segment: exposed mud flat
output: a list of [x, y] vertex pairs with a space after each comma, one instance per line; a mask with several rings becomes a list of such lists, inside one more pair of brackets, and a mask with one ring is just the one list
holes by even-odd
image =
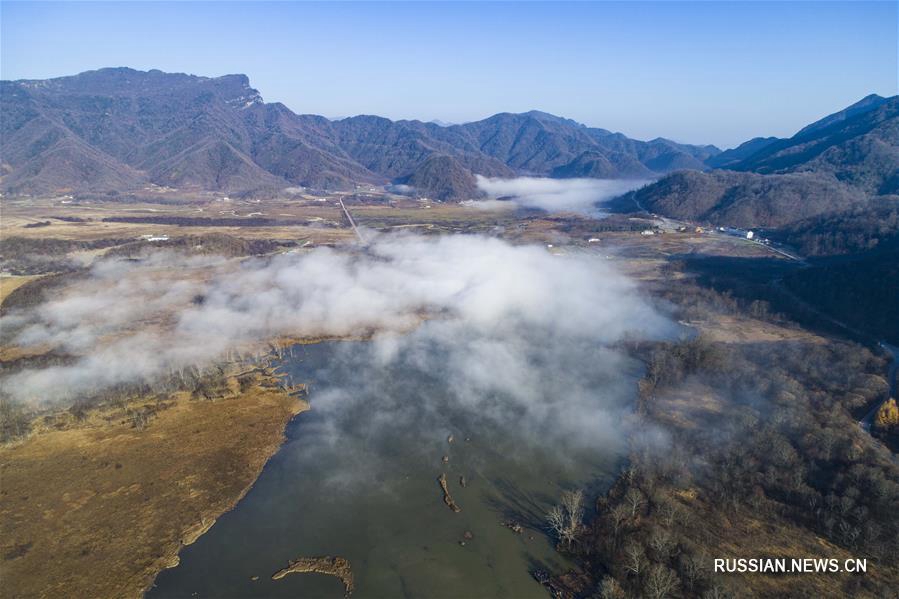
[[290, 574], [305, 573], [313, 573], [324, 574], [336, 577], [344, 584], [345, 596], [349, 596], [354, 591], [354, 583], [352, 571], [350, 564], [344, 557], [338, 557], [325, 556], [323, 557], [316, 557], [300, 558], [290, 561], [287, 567], [276, 572], [271, 576], [272, 580], [279, 580]]
[[456, 504], [448, 488], [446, 473], [441, 473], [437, 480], [443, 492], [443, 501], [452, 511], [457, 513], [463, 510]]

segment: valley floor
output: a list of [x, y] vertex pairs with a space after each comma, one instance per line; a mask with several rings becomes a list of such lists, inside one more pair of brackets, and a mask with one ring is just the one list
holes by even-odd
[[[271, 373], [260, 370], [248, 380], [215, 397], [191, 398], [184, 393], [132, 400], [82, 413], [45, 414], [32, 424], [31, 433], [0, 446], [0, 574], [0, 595], [7, 597], [98, 596], [139, 597], [160, 570], [177, 562], [178, 549], [196, 539], [243, 496], [282, 441], [285, 425], [307, 405], [279, 388]], [[41, 283], [40, 275], [73, 272], [103, 252], [165, 247], [191, 251], [213, 241], [239, 257], [257, 253], [250, 242], [279, 242], [261, 252], [300, 251], [309, 246], [353, 244], [353, 235], [336, 198], [303, 197], [265, 207], [210, 197], [172, 204], [105, 202], [79, 203], [49, 197], [5, 205], [2, 229], [4, 261], [15, 266], [15, 276], [2, 277], [3, 311], [33, 304], [29, 287]], [[558, 254], [585, 252], [608, 258], [655, 295], [678, 304], [685, 320], [711, 343], [734, 348], [786, 345], [830, 348], [837, 340], [764, 315], [759, 307], [711, 311], [705, 303], [686, 304], [669, 292], [675, 283], [692, 284], [707, 276], [691, 267], [706, 258], [772, 262], [777, 268], [791, 261], [763, 246], [735, 238], [697, 232], [663, 232], [648, 218], [614, 217], [607, 221], [579, 217], [483, 211], [454, 205], [429, 205], [395, 197], [344, 199], [358, 225], [378, 230], [412, 227], [426, 233], [451, 232], [495, 234], [517, 243], [539, 243]], [[759, 556], [767, 553], [835, 557], [860, 556], [778, 515], [766, 518], [712, 504], [701, 488], [659, 485], [657, 490], [694, 519], [686, 535], [710, 557]], [[720, 424], [721, 415], [743, 410], [712, 388], [698, 384], [673, 387], [645, 409], [673, 435]], [[786, 578], [731, 576], [729, 586], [750, 595], [819, 596], [840, 592], [828, 577]], [[897, 581], [896, 565], [879, 564], [866, 583], [839, 584], [870, 597]], [[584, 560], [598, 568], [567, 587], [588, 594], [602, 581], [597, 572], [617, 566], [593, 562], [595, 555]], [[883, 455], [883, 448], [860, 430], [853, 431], [848, 451]], [[3, 339], [4, 368], [15, 368], [20, 355]], [[632, 524], [637, 531], [652, 518], [649, 513]], [[149, 242], [145, 236], [168, 238]]]

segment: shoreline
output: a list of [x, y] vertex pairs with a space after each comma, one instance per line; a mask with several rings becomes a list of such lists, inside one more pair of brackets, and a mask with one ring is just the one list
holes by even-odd
[[308, 401], [294, 397], [296, 405], [295, 410], [283, 425], [277, 446], [259, 466], [251, 480], [230, 503], [224, 510], [215, 510], [211, 513], [202, 515], [201, 521], [185, 530], [177, 546], [171, 548], [158, 558], [158, 567], [143, 586], [139, 597], [144, 597], [148, 591], [152, 589], [158, 576], [165, 570], [177, 567], [180, 563], [180, 554], [183, 549], [194, 543], [213, 527], [220, 518], [235, 508], [253, 488], [267, 465], [283, 446], [287, 439], [286, 431], [291, 422], [301, 414], [308, 411], [311, 407]]
[[[214, 399], [197, 399], [181, 391], [163, 400], [142, 398], [123, 406], [97, 408], [79, 422], [67, 416], [43, 421], [39, 430], [20, 442], [0, 448], [0, 464], [5, 488], [17, 491], [0, 496], [0, 549], [3, 553], [4, 583], [0, 597], [67, 595], [144, 597], [162, 571], [179, 565], [181, 549], [195, 542], [248, 494], [269, 462], [286, 441], [288, 424], [310, 407], [306, 400], [280, 387], [278, 374], [268, 369], [254, 372], [249, 387]], [[153, 408], [151, 420], [139, 429], [130, 423], [130, 412]], [[106, 565], [101, 571], [89, 566], [98, 562]]]

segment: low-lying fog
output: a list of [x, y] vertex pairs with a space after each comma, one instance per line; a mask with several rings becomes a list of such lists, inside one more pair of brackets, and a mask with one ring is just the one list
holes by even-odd
[[565, 179], [557, 179], [534, 177], [521, 177], [509, 179], [489, 178], [478, 175], [477, 182], [479, 189], [486, 193], [489, 199], [483, 200], [475, 200], [469, 203], [475, 207], [495, 208], [507, 205], [541, 209], [550, 212], [573, 212], [591, 216], [595, 216], [601, 213], [601, 204], [605, 202], [646, 184], [645, 180]]
[[[341, 252], [325, 248], [240, 262], [157, 253], [138, 261], [107, 260], [96, 263], [87, 277], [33, 310], [8, 316], [3, 325], [17, 329], [16, 344], [28, 346], [49, 345], [78, 357], [71, 363], [23, 370], [1, 381], [5, 394], [37, 406], [70, 401], [113, 385], [149, 381], [190, 365], [210, 365], [236, 346], [280, 336], [344, 336], [377, 331], [358, 369], [361, 385], [368, 373], [409, 364], [442, 377], [453, 390], [453, 400], [492, 419], [514, 415], [524, 431], [593, 443], [615, 435], [623, 399], [633, 396], [633, 384], [621, 373], [627, 358], [615, 344], [626, 337], [656, 337], [671, 334], [674, 325], [644, 300], [634, 283], [603, 260], [588, 255], [554, 256], [538, 246], [517, 246], [485, 236], [378, 236], [364, 252]], [[315, 399], [322, 404], [345, 399], [333, 396]]]

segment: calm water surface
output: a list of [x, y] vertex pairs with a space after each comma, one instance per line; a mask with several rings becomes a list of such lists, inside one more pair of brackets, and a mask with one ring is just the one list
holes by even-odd
[[[522, 440], [514, 410], [501, 419], [482, 418], [483, 404], [476, 411], [451, 398], [447, 382], [409, 365], [373, 369], [361, 342], [332, 342], [296, 347], [280, 366], [295, 382], [308, 381], [312, 409], [294, 419], [287, 429], [288, 440], [267, 465], [251, 491], [232, 511], [222, 516], [209, 532], [181, 552], [181, 565], [161, 573], [148, 597], [343, 597], [343, 585], [333, 576], [295, 573], [275, 582], [270, 576], [297, 556], [345, 556], [352, 565], [357, 587], [352, 597], [547, 597], [545, 590], [528, 574], [533, 568], [562, 569], [568, 565], [555, 552], [545, 530], [545, 513], [565, 488], [581, 487], [596, 493], [611, 482], [622, 458], [617, 450], [569, 452], [563, 460], [549, 443]], [[454, 514], [444, 504], [436, 478], [445, 471], [451, 492], [463, 511]], [[525, 525], [525, 534], [515, 534], [501, 523], [514, 520]], [[475, 536], [461, 545], [466, 530]], [[467, 487], [461, 488], [459, 476], [466, 476]]]

